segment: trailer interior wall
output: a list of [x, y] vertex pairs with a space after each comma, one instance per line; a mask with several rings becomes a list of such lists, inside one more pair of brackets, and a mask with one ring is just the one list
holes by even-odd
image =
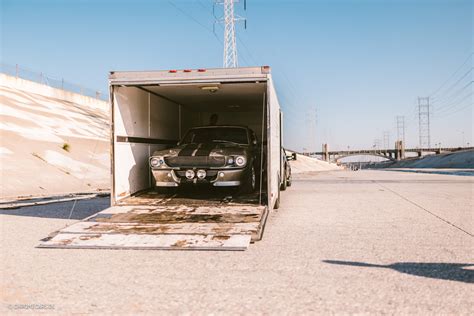
[[[151, 186], [150, 170], [148, 164], [148, 158], [153, 151], [169, 146], [166, 141], [177, 140], [180, 132], [175, 127], [179, 125], [179, 108], [174, 104], [135, 87], [114, 87], [113, 112], [113, 132], [114, 137], [113, 156], [112, 164], [114, 173], [112, 187], [115, 200], [122, 198]], [[161, 138], [164, 144], [152, 144]]]
[[190, 128], [209, 124], [209, 119], [212, 114], [218, 114], [218, 125], [247, 125], [256, 132], [259, 142], [263, 141], [264, 151], [267, 145], [267, 108], [266, 104], [267, 86], [265, 82], [261, 83], [235, 83], [219, 84], [216, 92], [203, 89], [203, 84], [195, 85], [155, 85], [113, 86], [113, 140], [112, 159], [113, 171], [112, 196], [113, 202], [137, 192], [153, 187], [153, 178], [150, 172], [148, 161], [149, 157], [155, 150], [167, 148], [174, 145], [183, 137], [185, 132]]

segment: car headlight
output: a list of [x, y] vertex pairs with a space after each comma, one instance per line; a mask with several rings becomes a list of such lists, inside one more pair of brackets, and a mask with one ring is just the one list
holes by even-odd
[[152, 157], [150, 161], [150, 165], [155, 168], [160, 167], [163, 163], [163, 159], [160, 157]]
[[227, 164], [229, 165], [233, 165], [234, 163], [234, 157], [231, 156], [227, 158]]
[[245, 166], [246, 162], [246, 158], [243, 156], [237, 156], [235, 159], [235, 164], [240, 167], [241, 167]]

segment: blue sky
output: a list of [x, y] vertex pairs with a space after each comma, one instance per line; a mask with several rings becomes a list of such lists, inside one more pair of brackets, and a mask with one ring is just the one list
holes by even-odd
[[[239, 61], [240, 66], [270, 65], [285, 114], [285, 146], [295, 149], [320, 149], [323, 142], [328, 142], [331, 149], [372, 147], [375, 138], [382, 140], [384, 131], [389, 131], [391, 146], [396, 137], [395, 115], [406, 115], [406, 146], [418, 146], [418, 131], [415, 102], [418, 96], [428, 96], [446, 81], [473, 52], [473, 1], [443, 0], [398, 0], [267, 1], [247, 0], [247, 11], [243, 11], [243, 3], [236, 4], [236, 12], [248, 19], [247, 29], [237, 25]], [[217, 39], [213, 33], [212, 0], [171, 1], [119, 0], [2, 0], [2, 45], [1, 58], [3, 63], [16, 64], [95, 89], [107, 90], [107, 73], [111, 70], [138, 70], [213, 67], [222, 66], [222, 28], [216, 27]], [[471, 72], [450, 90], [459, 77], [472, 69], [472, 57], [460, 70], [434, 97], [438, 97], [439, 113], [435, 101], [431, 123], [432, 144], [459, 146], [463, 141], [473, 143], [473, 122]], [[317, 111], [316, 129], [311, 135], [309, 118]], [[469, 86], [459, 94], [454, 93], [465, 84]], [[216, 14], [221, 15], [221, 7], [216, 6]]]

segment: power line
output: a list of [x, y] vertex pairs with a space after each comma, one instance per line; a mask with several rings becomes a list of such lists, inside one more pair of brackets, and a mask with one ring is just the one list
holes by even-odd
[[[472, 66], [468, 71], [461, 76], [458, 80], [445, 91], [445, 93], [447, 93], [453, 89], [455, 87], [465, 78], [466, 78], [467, 75], [472, 72], [473, 68]], [[438, 99], [437, 97], [435, 100]], [[437, 100], [436, 102], [438, 102]]]
[[247, 46], [243, 40], [241, 40], [240, 36], [237, 34], [236, 33], [237, 39], [242, 45], [253, 62], [255, 66], [259, 65], [259, 64], [253, 56], [250, 50]]
[[203, 8], [207, 10], [207, 9], [204, 3], [200, 0], [196, 0], [195, 2], [196, 2]]
[[223, 44], [223, 43], [215, 34], [212, 30], [195, 18], [193, 16], [182, 9], [174, 3], [172, 1], [168, 1], [168, 3], [185, 16], [190, 19], [197, 24], [203, 28], [207, 31], [213, 34], [217, 41], [221, 44]]
[[471, 53], [452, 75], [448, 77], [448, 79], [440, 86], [434, 91], [428, 95], [431, 97], [432, 97], [437, 93], [453, 78], [464, 66], [472, 57], [474, 53], [472, 51]]
[[474, 81], [470, 81], [460, 89], [455, 92], [448, 97], [446, 97], [437, 102], [433, 102], [431, 103], [436, 103], [440, 102], [442, 104], [437, 106], [438, 108], [442, 108], [444, 107], [446, 103], [448, 103], [458, 96], [465, 90], [469, 87], [471, 86]]
[[459, 100], [455, 101], [449, 105], [449, 106], [442, 109], [441, 111], [437, 112], [438, 113], [444, 114], [455, 108], [459, 105], [461, 104], [471, 96], [473, 95], [473, 92], [470, 92], [470, 93], [466, 95]]
[[474, 104], [474, 103], [469, 103], [471, 104], [468, 104], [452, 112], [444, 113], [445, 114], [441, 116], [437, 116], [438, 118], [442, 118], [447, 117], [462, 111], [468, 108], [473, 106]]

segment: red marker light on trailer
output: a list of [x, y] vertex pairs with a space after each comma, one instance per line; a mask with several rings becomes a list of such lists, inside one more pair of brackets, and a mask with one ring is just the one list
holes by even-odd
[[198, 72], [206, 72], [206, 69], [198, 69]]
[[169, 73], [177, 73], [177, 70], [169, 70]]
[[191, 72], [191, 69], [184, 69], [183, 71], [189, 73], [187, 72]]

